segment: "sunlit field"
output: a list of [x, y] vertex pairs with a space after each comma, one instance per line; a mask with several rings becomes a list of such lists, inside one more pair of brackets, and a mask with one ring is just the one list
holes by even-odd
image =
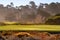
[[0, 31], [3, 30], [31, 30], [44, 31], [60, 31], [60, 25], [7, 25], [3, 26], [0, 26]]

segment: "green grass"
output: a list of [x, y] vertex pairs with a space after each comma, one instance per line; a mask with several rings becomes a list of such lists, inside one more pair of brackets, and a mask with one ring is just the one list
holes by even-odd
[[0, 31], [7, 30], [5, 31], [10, 30], [33, 30], [46, 31], [60, 31], [60, 25], [8, 25], [4, 26], [0, 26]]

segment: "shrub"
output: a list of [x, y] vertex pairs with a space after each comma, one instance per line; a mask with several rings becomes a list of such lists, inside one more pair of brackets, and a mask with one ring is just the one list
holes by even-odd
[[48, 18], [48, 20], [44, 23], [47, 24], [58, 25], [60, 25], [60, 15], [56, 14], [58, 15], [52, 16], [54, 17]]
[[7, 25], [5, 23], [1, 22], [0, 21], [0, 26], [2, 26]]

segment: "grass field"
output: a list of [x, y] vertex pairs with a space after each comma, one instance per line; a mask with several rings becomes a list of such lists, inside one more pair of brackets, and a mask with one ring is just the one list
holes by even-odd
[[60, 25], [8, 25], [4, 26], [0, 26], [0, 31], [7, 30], [5, 31], [10, 30], [31, 30], [44, 31], [60, 31]]

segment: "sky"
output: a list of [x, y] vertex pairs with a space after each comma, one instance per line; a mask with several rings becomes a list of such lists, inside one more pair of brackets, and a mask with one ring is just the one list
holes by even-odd
[[47, 3], [56, 2], [60, 2], [60, 0], [0, 0], [0, 4], [3, 4], [5, 7], [8, 3], [9, 5], [12, 1], [14, 3], [14, 7], [15, 6], [25, 5], [28, 4], [28, 6], [30, 1], [34, 1], [36, 5], [39, 5], [41, 3]]

